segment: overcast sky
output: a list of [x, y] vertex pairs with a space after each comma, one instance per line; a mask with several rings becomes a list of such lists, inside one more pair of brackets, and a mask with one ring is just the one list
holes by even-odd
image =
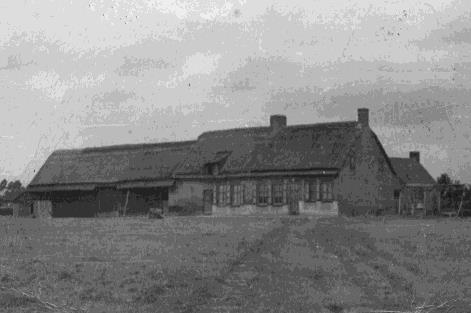
[[19, 178], [27, 183], [53, 150], [115, 144], [193, 139], [206, 130], [248, 126], [267, 125], [270, 114], [286, 114], [289, 124], [356, 119], [356, 108], [370, 107], [371, 125], [390, 156], [408, 156], [409, 150], [419, 150], [424, 164], [435, 177], [446, 170], [455, 178], [471, 182], [471, 0], [278, 0], [224, 1], [204, 0], [63, 1], [1, 0], [0, 8], [0, 177]]

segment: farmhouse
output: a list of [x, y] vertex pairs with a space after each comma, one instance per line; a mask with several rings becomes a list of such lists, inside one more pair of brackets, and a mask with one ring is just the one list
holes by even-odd
[[358, 119], [353, 121], [299, 125], [287, 125], [287, 118], [282, 115], [270, 116], [270, 126], [212, 131], [203, 133], [194, 141], [128, 145], [54, 151], [28, 186], [28, 191], [37, 202], [50, 205], [53, 216], [94, 216], [110, 212], [119, 212], [126, 215], [147, 213], [150, 208], [162, 208], [167, 212], [218, 214], [340, 214], [351, 215], [378, 211], [398, 212], [398, 195], [403, 191], [405, 183], [398, 175], [378, 138], [369, 125], [369, 109], [358, 109]]

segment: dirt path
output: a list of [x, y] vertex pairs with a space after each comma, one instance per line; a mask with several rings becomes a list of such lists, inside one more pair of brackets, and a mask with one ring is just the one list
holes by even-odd
[[222, 279], [218, 296], [210, 299], [207, 303], [199, 308], [198, 312], [205, 312], [209, 313], [214, 312], [246, 312], [248, 307], [252, 303], [254, 299], [260, 296], [258, 288], [259, 281], [263, 275], [265, 270], [275, 270], [266, 265], [268, 253], [275, 253], [279, 247], [285, 245], [286, 238], [292, 224], [301, 222], [294, 220], [286, 220], [282, 226], [267, 234], [242, 257], [231, 267]]

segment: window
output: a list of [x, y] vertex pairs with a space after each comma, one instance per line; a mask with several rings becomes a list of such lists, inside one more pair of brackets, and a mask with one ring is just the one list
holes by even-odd
[[318, 199], [318, 192], [317, 188], [318, 186], [316, 178], [311, 180], [307, 181], [308, 189], [307, 197], [307, 201], [317, 201]]
[[264, 182], [265, 183], [260, 183], [258, 186], [257, 203], [260, 205], [266, 205], [268, 204], [269, 196], [269, 187], [268, 183]]
[[416, 202], [424, 203], [424, 190], [421, 188], [414, 188], [414, 198]]
[[283, 204], [283, 189], [284, 187], [283, 182], [275, 182], [274, 184], [273, 182], [272, 189], [273, 201], [272, 201], [274, 205], [279, 205]]
[[322, 181], [320, 186], [321, 196], [321, 200], [324, 201], [329, 201], [333, 200], [333, 181]]
[[396, 199], [396, 200], [400, 198], [400, 190], [396, 189], [395, 191], [394, 189], [394, 199]]
[[219, 167], [217, 163], [208, 163], [204, 165], [203, 170], [203, 174], [208, 175], [218, 175], [219, 169]]
[[218, 205], [223, 206], [231, 203], [231, 200], [230, 185], [226, 183], [219, 185], [218, 196]]
[[232, 192], [233, 192], [232, 197], [232, 205], [235, 206], [239, 206], [242, 204], [243, 200], [243, 186], [239, 184], [235, 184], [237, 185], [233, 185]]
[[254, 203], [255, 195], [255, 186], [251, 184], [247, 184], [247, 183], [243, 185], [243, 189], [244, 203], [247, 204], [252, 204]]
[[212, 164], [211, 167], [211, 173], [209, 174], [214, 175], [218, 175], [219, 173], [219, 165], [217, 164]]

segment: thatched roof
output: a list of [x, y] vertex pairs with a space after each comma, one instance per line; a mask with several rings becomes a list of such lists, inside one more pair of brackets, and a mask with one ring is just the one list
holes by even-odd
[[153, 144], [122, 145], [105, 147], [55, 151], [48, 159], [29, 185], [29, 191], [42, 191], [48, 189], [92, 189], [99, 184], [113, 184], [126, 182], [166, 180], [171, 177], [174, 169], [183, 159], [194, 142], [188, 141], [184, 142], [177, 142]]
[[271, 140], [257, 144], [254, 152], [249, 162], [245, 165], [245, 169], [249, 171], [269, 171], [278, 169], [289, 170], [326, 169], [341, 168], [345, 159], [347, 152], [352, 148], [352, 144], [358, 139], [361, 131], [356, 122], [343, 122], [341, 123], [332, 123], [290, 126], [283, 129]]
[[390, 158], [392, 164], [399, 178], [401, 179], [403, 183], [410, 185], [432, 185], [437, 184], [433, 178], [423, 166], [422, 164], [413, 159], [409, 158]]
[[271, 127], [263, 127], [214, 131], [202, 134], [185, 161], [176, 168], [176, 175], [198, 174], [201, 170], [202, 166], [216, 159], [218, 154], [229, 151], [231, 153], [224, 154], [225, 160], [221, 169], [221, 173], [259, 172], [266, 171], [286, 171], [316, 169], [322, 168], [327, 169], [340, 168], [345, 160], [346, 153], [359, 137], [361, 130], [356, 122], [343, 122], [339, 123], [328, 123], [290, 126], [282, 128], [279, 132], [273, 133]]
[[196, 141], [176, 142], [153, 144], [125, 145], [74, 150], [62, 150], [54, 152], [48, 159], [28, 187], [30, 191], [67, 190], [92, 190], [99, 185], [111, 185], [120, 188], [142, 188], [168, 186], [172, 184], [174, 178], [189, 176], [202, 176], [205, 165], [220, 164], [219, 175], [263, 175], [271, 173], [318, 172], [333, 173], [342, 167], [350, 150], [358, 146], [361, 135], [365, 131], [370, 132], [385, 156], [392, 171], [394, 170], [381, 144], [371, 129], [362, 127], [359, 122], [342, 122], [286, 126], [276, 129], [269, 127], [256, 127], [205, 132]]

